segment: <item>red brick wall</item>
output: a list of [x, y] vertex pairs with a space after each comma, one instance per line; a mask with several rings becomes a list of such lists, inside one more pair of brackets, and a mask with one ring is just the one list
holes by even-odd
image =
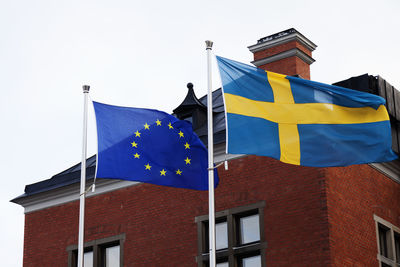
[[[342, 168], [309, 168], [284, 164], [269, 158], [251, 156], [229, 162], [229, 171], [219, 169], [221, 181], [216, 191], [216, 211], [252, 204], [264, 200], [266, 204], [264, 212], [265, 235], [268, 246], [266, 250], [266, 259], [268, 266], [377, 266], [376, 256], [377, 252], [375, 223], [373, 218], [374, 214], [400, 227], [400, 185], [367, 165], [361, 165]], [[171, 188], [145, 184], [140, 184], [87, 199], [85, 239], [87, 241], [126, 233], [124, 256], [125, 266], [196, 266], [195, 258], [197, 251], [197, 235], [194, 217], [208, 213], [208, 196], [207, 192]], [[77, 244], [78, 214], [79, 207], [76, 201], [70, 203], [27, 214], [25, 220], [24, 266], [67, 266], [67, 245]]]
[[[288, 75], [299, 75], [305, 79], [310, 79], [310, 65], [306, 63], [302, 60], [295, 56], [279, 60], [263, 65], [259, 66], [259, 68], [270, 71]], [[298, 48], [309, 56], [312, 57], [312, 52], [300, 43], [296, 41], [292, 41], [260, 51], [254, 52], [254, 60], [260, 60], [280, 53], [286, 51], [290, 50], [294, 48]]]
[[[268, 246], [266, 253], [267, 266], [329, 266], [329, 253], [326, 200], [323, 169], [303, 167], [285, 164], [270, 158], [252, 156], [230, 162], [228, 172], [222, 171], [224, 181], [216, 197], [218, 209], [222, 209], [243, 205], [265, 199], [266, 203], [264, 214], [265, 235]], [[232, 195], [230, 188], [234, 188], [234, 195], [242, 194], [242, 198], [238, 197], [233, 199], [228, 195]], [[225, 196], [226, 205], [220, 205]]]
[[[252, 156], [231, 161], [228, 170], [219, 169], [221, 181], [216, 191], [216, 211], [250, 204], [265, 200], [266, 204], [264, 221], [266, 238], [268, 245], [266, 252], [268, 266], [329, 266], [329, 252], [327, 211], [324, 176], [324, 169], [299, 167], [284, 164], [272, 159]], [[196, 266], [195, 258], [197, 251], [197, 230], [194, 218], [200, 215], [208, 214], [208, 193], [204, 192], [164, 187], [146, 184], [141, 184], [86, 199], [86, 214], [85, 241], [97, 239], [125, 233], [124, 254], [125, 266]], [[27, 214], [25, 225], [24, 266], [67, 266], [67, 245], [77, 244], [78, 218], [78, 201]]]
[[378, 262], [376, 256], [378, 252], [377, 245], [375, 224], [373, 216], [374, 214], [399, 227], [400, 223], [400, 185], [371, 167], [367, 165], [356, 165], [343, 168], [332, 168], [326, 169], [327, 177], [326, 179], [328, 211], [330, 234], [330, 247], [333, 266], [378, 266]]
[[292, 57], [286, 58], [279, 60], [266, 64], [259, 66], [259, 68], [269, 71], [276, 72], [278, 73], [292, 76], [293, 75], [299, 75], [304, 79], [310, 79], [310, 65], [309, 65], [299, 58], [294, 56]]
[[306, 54], [311, 57], [312, 55], [311, 51], [304, 46], [300, 43], [296, 41], [291, 41], [280, 45], [269, 48], [265, 50], [255, 52], [254, 55], [254, 59], [255, 61], [278, 54], [282, 52], [290, 50], [294, 48], [298, 48], [299, 49]]

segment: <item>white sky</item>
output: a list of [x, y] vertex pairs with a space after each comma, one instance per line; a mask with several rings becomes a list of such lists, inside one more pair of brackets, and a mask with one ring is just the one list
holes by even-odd
[[[43, 0], [0, 0], [0, 121], [1, 125], [0, 138], [1, 143], [0, 164], [2, 174], [0, 190], [0, 208], [2, 215], [0, 226], [3, 247], [0, 251], [3, 266], [22, 266], [24, 217], [23, 208], [8, 201], [24, 193], [24, 185], [47, 179], [79, 162], [81, 157], [83, 84], [91, 85], [91, 97], [95, 100], [117, 105], [153, 108], [170, 112], [182, 102], [187, 92], [186, 83], [193, 82], [198, 98], [206, 93], [206, 54], [204, 41], [208, 39], [214, 41], [213, 53], [247, 63], [253, 59], [246, 46], [255, 44], [259, 38], [293, 27], [319, 46], [312, 55], [316, 61], [311, 68], [311, 79], [321, 82], [331, 83], [366, 73], [380, 75], [400, 90], [399, 18], [400, 0], [362, 1], [288, 1], [249, 0], [245, 1], [221, 0], [185, 1], [181, 0], [159, 1], [118, 0], [110, 1], [69, 0], [65, 1]], [[95, 154], [96, 140], [94, 126], [94, 119], [91, 112], [88, 139], [88, 156]], [[220, 86], [219, 78], [214, 71], [214, 89]]]

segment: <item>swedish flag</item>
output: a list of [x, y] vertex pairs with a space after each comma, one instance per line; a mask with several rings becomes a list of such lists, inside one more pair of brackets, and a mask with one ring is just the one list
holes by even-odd
[[390, 161], [398, 157], [391, 151], [391, 134], [389, 118], [385, 106], [385, 100], [378, 96], [362, 92], [265, 71], [251, 66], [221, 57], [217, 57], [223, 88], [227, 116], [228, 152], [235, 154], [250, 154], [273, 157], [283, 162], [298, 165], [321, 167], [335, 166]]
[[[93, 102], [96, 116], [98, 140], [97, 177], [128, 180], [182, 188], [201, 190], [208, 190], [208, 154], [204, 145], [193, 131], [190, 122], [182, 121], [167, 113], [155, 110], [114, 106]], [[215, 170], [215, 187], [218, 183], [218, 177]]]

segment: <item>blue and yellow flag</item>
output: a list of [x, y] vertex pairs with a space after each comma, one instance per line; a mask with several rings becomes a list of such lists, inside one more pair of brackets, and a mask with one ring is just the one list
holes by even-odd
[[391, 148], [391, 134], [389, 118], [385, 106], [385, 100], [379, 96], [335, 86], [320, 83], [270, 72], [221, 57], [217, 57], [222, 82], [227, 116], [228, 152], [235, 154], [249, 154], [273, 157], [283, 162], [298, 165], [321, 167], [336, 166], [390, 161], [397, 158]]
[[[204, 145], [193, 131], [190, 122], [182, 121], [167, 113], [155, 110], [114, 106], [93, 102], [96, 116], [98, 140], [97, 173], [97, 177], [102, 178], [121, 179], [174, 187], [201, 190], [208, 190], [208, 154]], [[218, 177], [215, 169], [215, 187], [218, 183]]]

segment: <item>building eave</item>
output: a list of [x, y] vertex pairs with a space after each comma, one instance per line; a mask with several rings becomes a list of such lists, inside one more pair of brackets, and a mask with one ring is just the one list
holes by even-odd
[[[24, 194], [13, 199], [10, 201], [24, 207], [24, 213], [26, 214], [51, 207], [60, 205], [79, 200], [80, 192], [80, 183], [75, 183], [69, 185], [34, 194], [30, 195]], [[142, 183], [138, 182], [114, 179], [97, 179], [96, 182], [95, 192], [89, 191], [87, 194], [87, 198], [128, 187], [135, 186]], [[223, 162], [223, 161], [242, 157], [246, 155], [241, 155], [225, 154], [225, 142], [214, 146], [214, 159], [215, 163]], [[89, 187], [93, 183], [93, 179], [86, 180]]]
[[[79, 183], [75, 183], [70, 185], [55, 189], [36, 194], [30, 195], [22, 195], [10, 201], [20, 205], [25, 208], [24, 209], [25, 214], [54, 206], [62, 205], [63, 204], [74, 201], [79, 200], [80, 192], [80, 187]], [[125, 187], [132, 186], [138, 184], [138, 182], [126, 181], [119, 180], [115, 179], [96, 179], [96, 188], [95, 192], [88, 191], [87, 197], [90, 197], [120, 189]], [[93, 179], [86, 181], [90, 185], [93, 181]]]

